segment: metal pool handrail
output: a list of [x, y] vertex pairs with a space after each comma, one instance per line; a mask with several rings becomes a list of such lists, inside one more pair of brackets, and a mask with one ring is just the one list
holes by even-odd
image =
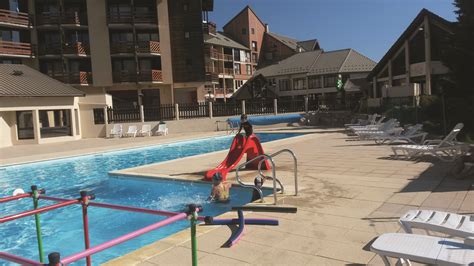
[[240, 165], [236, 168], [236, 178], [239, 184], [243, 187], [252, 188], [257, 190], [262, 200], [263, 200], [263, 195], [262, 191], [258, 187], [250, 185], [248, 185], [243, 182], [242, 181], [239, 176], [239, 170], [248, 164], [260, 159], [265, 159], [261, 161], [263, 161], [267, 160], [270, 161], [272, 170], [273, 188], [274, 202], [273, 204], [276, 205], [277, 203], [276, 179], [275, 164], [271, 156], [270, 156], [266, 154], [262, 154]]
[[[299, 195], [298, 194], [298, 186], [297, 167], [297, 158], [294, 152], [289, 149], [283, 149], [281, 150], [276, 152], [270, 155], [268, 155], [272, 158], [273, 158], [283, 153], [288, 153], [292, 156], [294, 165], [294, 169], [295, 189], [295, 196]], [[263, 160], [259, 162], [258, 167], [259, 174], [262, 176], [266, 176], [262, 173], [262, 171], [261, 167], [264, 160]], [[284, 188], [283, 187], [280, 182], [281, 187]]]

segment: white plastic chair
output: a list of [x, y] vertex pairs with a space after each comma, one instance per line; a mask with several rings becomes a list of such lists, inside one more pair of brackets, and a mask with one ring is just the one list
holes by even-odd
[[113, 137], [122, 137], [123, 133], [122, 126], [121, 124], [114, 124], [114, 125], [110, 132], [110, 136]]
[[151, 125], [147, 124], [143, 124], [145, 125], [142, 125], [142, 127], [138, 132], [139, 135], [144, 136], [146, 135], [151, 136]]
[[125, 134], [125, 136], [134, 137], [136, 137], [136, 135], [138, 131], [137, 126], [135, 125], [131, 125], [128, 127], [128, 131]]
[[427, 134], [426, 132], [419, 132], [422, 128], [422, 124], [417, 124], [413, 126], [411, 126], [399, 134], [390, 135], [386, 136], [379, 136], [375, 138], [375, 142], [378, 144], [382, 144], [388, 141], [389, 144], [396, 142], [403, 141], [405, 141], [409, 143], [418, 144], [415, 140], [419, 139], [419, 143], [423, 143], [425, 138], [426, 138]]
[[168, 135], [168, 129], [166, 124], [159, 124], [158, 126], [158, 130], [156, 131], [156, 135], [164, 135], [164, 136]]

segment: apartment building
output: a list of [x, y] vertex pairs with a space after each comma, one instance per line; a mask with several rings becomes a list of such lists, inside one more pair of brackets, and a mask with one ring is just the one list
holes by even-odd
[[106, 102], [106, 94], [112, 95], [114, 106], [120, 107], [153, 106], [166, 103], [183, 102], [192, 102], [205, 99], [204, 32], [203, 15], [212, 10], [213, 1], [209, 0], [196, 1], [174, 0], [7, 0], [0, 5], [0, 63], [24, 63], [62, 82], [73, 85], [86, 93], [86, 97], [81, 100], [83, 104], [88, 104], [89, 96], [103, 95], [101, 101], [94, 97], [93, 104], [102, 104]]
[[275, 63], [297, 53], [318, 50], [320, 49], [319, 43], [316, 39], [303, 41], [299, 41], [295, 39], [271, 32], [268, 25], [261, 20], [250, 6], [247, 6], [225, 24], [223, 27], [224, 33], [233, 39], [251, 50], [251, 62], [253, 70]]
[[280, 98], [301, 98], [303, 97], [333, 99], [337, 97], [338, 91], [336, 87], [337, 80], [340, 75], [345, 86], [346, 96], [350, 96], [350, 94], [360, 94], [362, 89], [359, 80], [365, 79], [376, 63], [367, 57], [352, 49], [341, 49], [343, 50], [327, 51], [319, 50], [308, 52], [303, 52], [295, 54], [277, 63], [258, 70], [255, 75], [263, 75], [274, 93]]
[[384, 99], [391, 98], [403, 98], [421, 95], [429, 95], [437, 93], [440, 85], [439, 80], [450, 71], [448, 68], [441, 63], [441, 53], [446, 45], [443, 40], [448, 36], [453, 33], [452, 23], [423, 8], [420, 12], [374, 68], [368, 76], [368, 80], [372, 83], [368, 105], [372, 107], [380, 106]]

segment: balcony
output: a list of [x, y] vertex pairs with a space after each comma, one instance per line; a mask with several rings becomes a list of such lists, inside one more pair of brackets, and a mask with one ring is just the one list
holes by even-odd
[[28, 13], [18, 12], [2, 9], [0, 9], [0, 25], [8, 25], [22, 27], [31, 27], [32, 25], [32, 21], [30, 16]]
[[156, 41], [143, 41], [137, 43], [137, 53], [159, 54], [161, 53], [160, 46], [160, 42]]
[[204, 22], [203, 25], [203, 32], [207, 34], [214, 35], [216, 35], [216, 24], [212, 22]]
[[122, 70], [118, 70], [120, 71], [113, 71], [113, 82], [116, 83], [124, 83], [147, 82], [161, 82], [163, 81], [162, 72], [161, 70], [141, 70], [138, 74], [134, 71]]
[[138, 78], [138, 82], [161, 82], [163, 81], [162, 72], [161, 70], [141, 70], [139, 73]]
[[124, 41], [120, 42], [111, 42], [111, 50], [110, 48], [111, 54], [128, 54], [135, 53], [135, 46], [133, 41]]
[[62, 82], [67, 84], [80, 85], [87, 85], [92, 84], [92, 72], [80, 71], [78, 72], [68, 72], [70, 73], [57, 72], [47, 73], [48, 76]]
[[134, 12], [109, 12], [107, 17], [108, 23], [109, 24], [150, 24], [156, 25], [158, 22], [156, 11], [136, 11]]
[[90, 54], [90, 47], [88, 43], [80, 42], [77, 42], [67, 45], [68, 44], [64, 45], [63, 50], [63, 54], [68, 54], [82, 56], [88, 56], [86, 55]]
[[224, 73], [226, 75], [232, 75], [234, 74], [234, 70], [231, 68], [224, 68], [223, 74]]
[[209, 47], [205, 49], [205, 55], [211, 59], [218, 60], [222, 59], [223, 55], [222, 54], [218, 52], [218, 50], [214, 48]]
[[223, 57], [224, 61], [233, 61], [233, 55], [229, 54], [231, 55], [227, 54], [223, 54]]
[[0, 41], [0, 55], [5, 56], [9, 56], [30, 57], [34, 57], [34, 50], [31, 44], [29, 43], [16, 42], [6, 41]]
[[38, 51], [38, 53], [40, 56], [49, 55], [61, 55], [61, 45], [58, 41], [58, 43], [40, 43]]
[[82, 12], [74, 11], [72, 12], [66, 12], [62, 13], [56, 12], [44, 12], [38, 15], [37, 16], [37, 26], [48, 25], [56, 25], [60, 24], [67, 25], [83, 26], [87, 25], [87, 14]]

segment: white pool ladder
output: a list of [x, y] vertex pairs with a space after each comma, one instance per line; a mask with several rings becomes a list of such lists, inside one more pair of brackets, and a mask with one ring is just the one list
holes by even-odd
[[[295, 184], [295, 196], [299, 195], [298, 194], [298, 187], [297, 164], [297, 158], [293, 151], [289, 149], [282, 149], [270, 155], [264, 154], [258, 156], [246, 162], [239, 165], [236, 169], [236, 179], [239, 184], [243, 187], [254, 188], [259, 194], [263, 202], [263, 195], [262, 190], [258, 187], [254, 185], [250, 185], [245, 183], [240, 179], [239, 172], [242, 168], [251, 163], [255, 161], [260, 160], [258, 166], [258, 173], [262, 178], [267, 179], [273, 179], [273, 185], [274, 205], [278, 204], [277, 203], [277, 182], [281, 189], [281, 193], [285, 192], [284, 191], [284, 187], [281, 181], [277, 178], [276, 174], [276, 170], [275, 163], [273, 158], [283, 153], [287, 153], [291, 155], [293, 159], [293, 165]], [[261, 168], [264, 161], [269, 161], [271, 165], [272, 176], [267, 176], [263, 173]]]

